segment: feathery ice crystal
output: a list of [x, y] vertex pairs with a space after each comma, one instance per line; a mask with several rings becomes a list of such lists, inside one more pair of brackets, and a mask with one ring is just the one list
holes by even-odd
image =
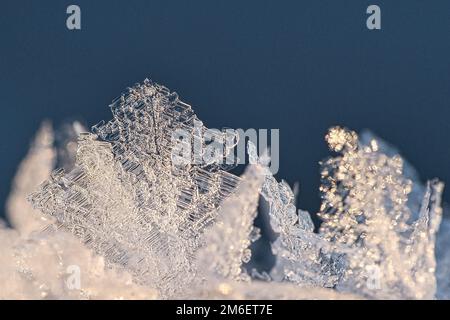
[[[77, 144], [76, 154], [67, 148], [55, 149], [50, 124], [43, 124], [27, 157], [20, 166], [8, 204], [8, 214], [14, 229], [0, 227], [1, 252], [0, 265], [1, 298], [233, 298], [313, 299], [384, 298], [450, 298], [449, 270], [450, 252], [446, 247], [448, 235], [442, 232], [435, 238], [443, 215], [440, 203], [443, 184], [436, 180], [421, 184], [413, 168], [400, 157], [395, 149], [369, 133], [358, 134], [344, 128], [334, 127], [325, 135], [330, 149], [338, 155], [322, 162], [322, 206], [318, 214], [324, 222], [316, 233], [309, 213], [296, 208], [294, 193], [286, 182], [277, 182], [268, 169], [268, 157], [259, 157], [253, 143], [248, 144], [250, 164], [241, 178], [225, 171], [229, 169], [218, 162], [179, 164], [173, 151], [173, 133], [181, 128], [200, 141], [205, 128], [189, 106], [166, 88], [147, 80], [115, 100], [111, 106], [113, 120], [93, 126], [92, 133], [79, 133], [78, 140], [70, 142], [67, 146]], [[244, 264], [251, 259], [250, 244], [259, 238], [259, 230], [252, 225], [258, 212], [269, 217], [270, 225], [277, 237], [271, 246], [277, 262], [263, 281], [247, 271]], [[81, 286], [74, 288], [67, 285], [67, 267], [77, 265], [81, 271]], [[63, 168], [52, 171], [57, 153], [64, 154]], [[29, 196], [34, 210], [24, 199], [43, 179], [41, 186]], [[228, 140], [225, 131], [216, 135]], [[449, 223], [444, 219], [443, 225], [447, 231]], [[259, 200], [267, 204], [258, 209]], [[435, 260], [435, 242], [439, 256]]]
[[403, 161], [399, 155], [388, 156], [382, 149], [376, 139], [370, 139], [368, 145], [358, 141], [356, 133], [338, 128], [332, 128], [326, 137], [331, 149], [342, 153], [338, 157], [329, 159], [322, 163], [322, 183], [321, 190], [323, 200], [320, 215], [323, 220], [320, 233], [326, 240], [341, 247], [345, 254], [348, 267], [342, 280], [337, 285], [339, 289], [358, 292], [370, 297], [387, 298], [433, 298], [435, 291], [435, 267], [434, 248], [435, 238], [441, 219], [442, 212], [440, 201], [443, 185], [437, 180], [429, 181], [423, 191], [410, 197], [413, 182], [403, 175]]

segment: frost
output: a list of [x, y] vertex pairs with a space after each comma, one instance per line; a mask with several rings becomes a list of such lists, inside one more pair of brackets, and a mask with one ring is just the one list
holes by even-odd
[[[48, 122], [42, 126], [29, 153], [19, 168], [7, 206], [12, 229], [0, 226], [1, 255], [0, 260], [0, 298], [132, 299], [137, 298], [310, 299], [425, 299], [450, 297], [448, 233], [450, 223], [445, 218], [436, 241], [436, 236], [442, 216], [441, 199], [443, 184], [435, 179], [422, 184], [413, 168], [400, 157], [397, 150], [368, 132], [360, 134], [340, 127], [331, 128], [326, 137], [329, 147], [336, 155], [322, 162], [322, 204], [319, 215], [323, 221], [317, 233], [308, 212], [296, 208], [295, 194], [285, 181], [278, 182], [268, 169], [269, 157], [259, 155], [253, 143], [248, 144], [249, 165], [241, 178], [226, 171], [231, 167], [221, 162], [235, 144], [235, 137], [224, 131], [214, 131], [213, 141], [230, 141], [223, 155], [209, 154], [208, 144], [202, 138], [207, 129], [194, 113], [192, 108], [167, 88], [147, 80], [130, 89], [111, 104], [113, 120], [96, 124], [88, 134], [75, 122], [55, 136]], [[271, 245], [277, 262], [268, 274], [247, 271], [245, 264], [251, 260], [251, 243], [259, 238], [259, 230], [252, 225], [258, 213], [260, 200], [264, 203], [276, 239]], [[75, 289], [67, 285], [68, 270], [74, 266], [82, 270], [81, 287]], [[190, 151], [191, 159], [183, 158], [175, 145]], [[178, 136], [180, 132], [187, 133], [189, 142]], [[25, 198], [29, 192], [33, 209]]]
[[373, 138], [367, 145], [358, 142], [356, 133], [335, 126], [330, 130], [326, 137], [331, 149], [340, 152], [339, 156], [326, 160], [322, 165], [322, 183], [321, 190], [323, 200], [320, 215], [324, 221], [321, 226], [320, 234], [330, 242], [341, 245], [346, 253], [348, 267], [342, 280], [338, 284], [337, 289], [359, 293], [366, 296], [386, 299], [393, 298], [433, 298], [435, 293], [435, 265], [434, 250], [435, 236], [439, 226], [442, 213], [440, 202], [443, 184], [435, 180], [428, 182], [424, 191], [420, 207], [408, 203], [408, 197], [412, 190], [412, 181], [403, 176], [403, 161], [399, 155], [389, 156], [380, 149], [378, 141]]
[[[241, 181], [235, 193], [224, 201], [219, 212], [217, 221], [215, 225], [206, 232], [206, 247], [200, 251], [199, 263], [200, 269], [207, 269], [213, 275], [234, 280], [248, 280], [249, 276], [242, 268], [242, 264], [250, 261], [251, 256], [251, 252], [249, 248], [251, 242], [256, 240], [258, 236], [258, 229], [252, 225], [257, 213], [258, 200], [260, 190], [264, 177], [264, 171], [262, 167], [255, 165], [248, 168]], [[224, 242], [223, 239], [230, 239]]]
[[273, 176], [268, 175], [263, 186], [262, 195], [269, 204], [269, 213], [272, 229], [279, 235], [272, 245], [272, 250], [277, 258], [276, 264], [271, 273], [273, 278], [279, 281], [286, 281], [293, 282], [301, 286], [309, 286], [331, 287], [335, 286], [341, 275], [344, 261], [341, 254], [333, 249], [332, 245], [313, 232], [314, 226], [309, 213], [301, 210], [297, 211], [294, 201], [294, 194], [285, 181], [278, 183]]
[[106, 123], [102, 122], [93, 127], [94, 134], [87, 133], [81, 134], [78, 142], [77, 159], [74, 169], [68, 173], [58, 170], [53, 173], [50, 180], [42, 185], [40, 190], [30, 196], [34, 205], [46, 214], [55, 218], [59, 226], [73, 233], [98, 254], [104, 257], [110, 266], [119, 266], [132, 273], [139, 283], [155, 286], [167, 297], [189, 285], [195, 272], [193, 261], [197, 250], [203, 240], [201, 236], [205, 228], [215, 220], [218, 207], [222, 200], [234, 190], [239, 178], [222, 170], [214, 163], [198, 165], [189, 162], [182, 166], [175, 162], [172, 150], [174, 133], [180, 129], [191, 134], [195, 141], [206, 129], [196, 117], [190, 106], [179, 100], [177, 95], [163, 87], [146, 80], [142, 85], [136, 85], [110, 105], [114, 119]]
[[293, 192], [285, 182], [278, 183], [272, 176], [268, 175], [262, 189], [262, 194], [269, 205], [269, 213], [272, 229], [279, 235], [271, 247], [278, 260], [271, 274], [275, 280], [293, 282], [300, 286], [310, 286], [333, 287], [340, 291], [352, 292], [370, 298], [393, 299], [429, 299], [434, 297], [436, 290], [434, 244], [442, 213], [440, 202], [443, 184], [436, 180], [429, 181], [424, 188], [416, 181], [411, 181], [407, 177], [417, 177], [415, 171], [407, 163], [406, 170], [407, 175], [403, 174], [403, 161], [397, 153], [384, 142], [366, 133], [359, 142], [357, 133], [337, 127], [330, 129], [326, 137], [330, 149], [341, 154], [322, 163], [322, 203], [320, 216], [323, 220], [319, 234], [313, 232], [314, 227], [308, 213], [295, 208]]
[[[141, 287], [133, 283], [131, 275], [105, 269], [104, 259], [100, 256], [95, 256], [75, 238], [71, 234], [52, 228], [53, 218], [42, 215], [26, 201], [26, 196], [43, 180], [48, 178], [56, 160], [56, 153], [61, 152], [70, 155], [70, 149], [61, 150], [54, 147], [54, 135], [50, 123], [46, 122], [40, 128], [26, 157], [20, 165], [13, 182], [13, 187], [7, 203], [7, 213], [13, 229], [2, 226], [0, 220], [0, 299], [145, 299], [156, 298], [158, 293], [155, 289]], [[81, 269], [81, 289], [71, 288], [67, 285], [70, 275], [70, 266], [75, 266]], [[40, 231], [46, 227], [45, 233]], [[66, 158], [69, 162], [73, 160]]]
[[22, 235], [26, 235], [37, 229], [42, 228], [50, 223], [48, 217], [41, 215], [39, 211], [32, 208], [31, 204], [26, 200], [27, 196], [35, 189], [38, 184], [48, 178], [55, 164], [57, 150], [53, 147], [54, 139], [53, 130], [49, 122], [44, 122], [41, 126], [26, 157], [19, 166], [18, 170], [13, 182], [11, 193], [7, 201], [6, 206], [7, 215], [12, 226]]
[[437, 262], [436, 271], [437, 288], [436, 299], [450, 299], [450, 278], [447, 276], [450, 272], [450, 252], [449, 248], [450, 240], [450, 220], [448, 217], [448, 210], [444, 210], [447, 214], [447, 218], [443, 219], [438, 233], [436, 247], [436, 264]]

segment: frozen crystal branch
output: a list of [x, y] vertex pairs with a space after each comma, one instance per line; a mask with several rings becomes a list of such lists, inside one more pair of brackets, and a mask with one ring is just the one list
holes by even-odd
[[80, 134], [75, 167], [68, 174], [59, 169], [53, 173], [50, 180], [43, 184], [40, 190], [30, 196], [35, 206], [56, 219], [59, 226], [72, 232], [114, 267], [121, 267], [131, 272], [140, 283], [153, 285], [168, 296], [190, 283], [195, 272], [193, 262], [197, 249], [202, 243], [202, 232], [215, 219], [219, 205], [234, 189], [239, 178], [224, 171], [215, 163], [199, 164], [175, 162], [173, 148], [174, 131], [183, 129], [197, 141], [206, 129], [196, 117], [190, 106], [179, 100], [177, 94], [149, 81], [130, 89], [112, 104], [113, 120], [93, 126], [93, 133]]
[[295, 209], [294, 193], [285, 181], [278, 183], [274, 177], [268, 171], [261, 193], [269, 206], [270, 225], [278, 237], [272, 245], [272, 252], [276, 257], [276, 264], [271, 273], [274, 280], [292, 282], [300, 286], [311, 287], [334, 287], [342, 275], [344, 261], [342, 255], [334, 249], [332, 245], [314, 232], [314, 225], [308, 212]]
[[367, 144], [359, 143], [356, 133], [338, 127], [331, 128], [326, 138], [331, 150], [341, 153], [337, 157], [326, 160], [322, 165], [322, 203], [320, 215], [324, 221], [321, 226], [321, 235], [329, 242], [342, 245], [345, 251], [349, 266], [342, 281], [338, 285], [338, 289], [360, 293], [368, 297], [387, 298], [433, 298], [435, 293], [435, 268], [434, 249], [435, 237], [440, 221], [442, 212], [440, 201], [443, 185], [436, 180], [428, 182], [422, 197], [422, 206], [414, 213], [408, 204], [413, 182], [403, 176], [403, 161], [399, 155], [387, 156], [379, 147], [377, 140], [373, 139]]
[[[141, 287], [133, 284], [131, 275], [110, 270], [106, 270], [103, 257], [94, 255], [75, 238], [71, 234], [56, 230], [50, 225], [54, 221], [50, 217], [40, 214], [39, 210], [34, 210], [26, 200], [26, 195], [38, 186], [44, 179], [48, 178], [55, 162], [55, 157], [58, 152], [64, 153], [71, 157], [70, 143], [74, 141], [67, 141], [66, 150], [60, 150], [54, 146], [54, 134], [50, 123], [44, 122], [38, 132], [26, 157], [22, 162], [14, 179], [12, 190], [7, 202], [8, 216], [14, 229], [5, 228], [0, 224], [0, 299], [108, 299], [157, 298], [157, 293], [155, 289]], [[71, 267], [81, 271], [80, 288], [73, 287], [69, 285]], [[41, 231], [45, 226], [46, 232]]]
[[199, 270], [208, 270], [211, 275], [234, 280], [249, 280], [249, 276], [242, 267], [242, 264], [250, 261], [251, 255], [250, 244], [258, 238], [259, 234], [259, 230], [253, 226], [253, 222], [257, 214], [257, 210], [259, 195], [265, 172], [261, 166], [257, 165], [253, 165], [248, 168], [234, 194], [227, 198], [223, 203], [219, 211], [217, 223], [206, 232], [206, 247], [201, 250], [199, 261]]
[[37, 134], [26, 157], [20, 165], [13, 181], [12, 189], [6, 205], [7, 213], [10, 222], [15, 229], [25, 236], [33, 231], [43, 227], [51, 222], [46, 216], [41, 215], [39, 211], [32, 208], [31, 204], [26, 200], [27, 196], [35, 189], [38, 184], [48, 178], [55, 164], [56, 150], [53, 145], [54, 139], [53, 129], [49, 122], [44, 122], [39, 129]]
[[331, 288], [335, 286], [342, 274], [345, 261], [342, 254], [335, 250], [332, 245], [313, 232], [314, 226], [308, 212], [300, 210], [297, 211], [293, 202], [294, 196], [292, 191], [285, 181], [278, 183], [272, 176], [268, 176], [263, 186], [262, 195], [269, 204], [269, 212], [272, 229], [277, 233], [277, 238], [272, 245], [272, 250], [276, 258], [276, 264], [271, 273], [273, 280], [293, 282], [298, 285], [310, 287], [315, 286]]

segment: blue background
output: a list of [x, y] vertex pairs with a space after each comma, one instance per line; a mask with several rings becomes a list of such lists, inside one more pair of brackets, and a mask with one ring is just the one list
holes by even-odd
[[[369, 128], [385, 139], [399, 147], [403, 154], [419, 171], [423, 179], [437, 176], [450, 183], [450, 144], [449, 140], [450, 88], [450, 1], [315, 0], [301, 1], [52, 1], [1, 1], [0, 12], [0, 160], [0, 204], [3, 208], [17, 164], [24, 157], [31, 139], [43, 119], [50, 119], [57, 125], [66, 119], [80, 119], [90, 125], [110, 118], [109, 103], [127, 87], [148, 77], [178, 92], [181, 98], [192, 105], [199, 117], [208, 127], [259, 128], [280, 128], [280, 170], [277, 176], [291, 182], [300, 181], [299, 207], [315, 212], [320, 202], [318, 193], [319, 179], [318, 161], [329, 154], [322, 138], [329, 126], [340, 124], [358, 130]], [[369, 31], [366, 27], [366, 7], [371, 4], [380, 5], [382, 12], [382, 31]], [[66, 9], [69, 4], [79, 4], [82, 14], [82, 31], [69, 31], [66, 27]], [[448, 187], [444, 198], [450, 199]]]

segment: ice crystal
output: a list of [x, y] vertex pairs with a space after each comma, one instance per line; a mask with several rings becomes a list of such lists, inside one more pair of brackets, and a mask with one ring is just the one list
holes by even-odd
[[194, 139], [199, 139], [205, 128], [196, 117], [190, 106], [179, 100], [177, 95], [166, 88], [145, 80], [111, 104], [113, 119], [107, 123], [102, 122], [93, 127], [93, 133], [82, 133], [79, 138], [76, 163], [72, 171], [66, 173], [62, 170], [54, 171], [50, 180], [42, 185], [40, 190], [31, 196], [34, 205], [57, 220], [58, 225], [70, 231], [82, 239], [84, 243], [116, 267], [121, 266], [133, 273], [140, 283], [151, 284], [168, 295], [188, 284], [195, 273], [193, 269], [193, 258], [197, 249], [202, 242], [201, 233], [216, 217], [218, 205], [234, 190], [239, 178], [222, 170], [214, 163], [196, 165], [190, 162], [182, 166], [176, 163], [172, 152], [174, 132], [180, 129], [191, 134]]
[[32, 144], [27, 156], [22, 162], [14, 179], [12, 189], [6, 205], [7, 215], [10, 222], [20, 234], [28, 234], [35, 230], [42, 228], [51, 222], [50, 217], [42, 216], [38, 210], [33, 210], [32, 206], [26, 199], [28, 195], [35, 189], [38, 184], [48, 178], [55, 164], [57, 151], [54, 147], [54, 136], [52, 127], [50, 123], [46, 121], [41, 126]]
[[327, 140], [331, 149], [340, 152], [339, 156], [326, 160], [322, 165], [322, 183], [321, 190], [323, 200], [320, 215], [324, 221], [321, 226], [321, 235], [328, 241], [341, 245], [346, 254], [349, 265], [342, 282], [338, 284], [338, 289], [356, 292], [370, 297], [387, 298], [433, 298], [435, 291], [435, 266], [434, 249], [435, 237], [440, 221], [442, 212], [440, 201], [443, 184], [436, 180], [428, 181], [419, 208], [414, 202], [415, 198], [409, 199], [413, 182], [403, 175], [403, 161], [399, 155], [389, 156], [381, 150], [376, 139], [370, 140], [368, 144], [358, 143], [356, 133], [337, 127], [328, 131]]
[[344, 261], [341, 254], [334, 250], [333, 246], [314, 232], [314, 225], [308, 212], [296, 209], [294, 202], [294, 194], [285, 181], [278, 183], [273, 176], [268, 175], [263, 186], [262, 195], [269, 204], [269, 213], [271, 226], [278, 236], [272, 246], [272, 250], [276, 258], [276, 264], [271, 273], [274, 280], [293, 282], [302, 286], [334, 287], [341, 276]]
[[[191, 107], [166, 88], [147, 80], [130, 89], [111, 104], [113, 120], [95, 125], [90, 133], [83, 133], [80, 124], [73, 124], [58, 137], [63, 147], [55, 148], [53, 131], [48, 123], [43, 125], [28, 155], [19, 168], [8, 204], [8, 214], [14, 230], [0, 225], [2, 252], [0, 259], [0, 298], [127, 298], [326, 299], [382, 298], [413, 299], [450, 297], [448, 236], [449, 220], [444, 219], [437, 241], [437, 262], [435, 258], [436, 235], [442, 215], [440, 202], [443, 184], [434, 179], [423, 185], [414, 169], [400, 157], [396, 149], [369, 133], [358, 134], [340, 127], [331, 128], [326, 137], [329, 148], [338, 155], [322, 162], [322, 205], [319, 214], [323, 221], [317, 233], [308, 212], [296, 208], [294, 193], [285, 181], [278, 182], [268, 169], [269, 157], [259, 155], [253, 143], [248, 143], [249, 166], [240, 178], [225, 171], [230, 167], [220, 161], [236, 143], [236, 137], [225, 131], [214, 131], [213, 140], [227, 141], [223, 155], [208, 155], [208, 146], [203, 137], [207, 129], [195, 115]], [[276, 238], [271, 244], [276, 263], [267, 276], [259, 277], [257, 271], [248, 273], [245, 265], [251, 258], [250, 244], [259, 238], [259, 230], [252, 225], [258, 212], [259, 199], [263, 203]], [[66, 286], [67, 268], [74, 265], [83, 270], [81, 288], [74, 290]], [[193, 147], [191, 160], [182, 157], [176, 146]], [[37, 211], [25, 201], [25, 197], [43, 179], [48, 179], [29, 197]], [[179, 131], [187, 133], [188, 141], [178, 135]], [[50, 174], [56, 163], [61, 167]]]
[[[68, 144], [61, 144], [61, 148], [55, 148], [54, 143], [55, 138], [50, 123], [45, 122], [39, 130], [26, 157], [20, 165], [13, 182], [13, 187], [7, 202], [7, 213], [13, 228], [2, 227], [0, 220], [0, 299], [148, 299], [157, 297], [157, 291], [151, 288], [142, 287], [134, 284], [130, 274], [105, 269], [104, 257], [94, 255], [74, 237], [68, 233], [48, 227], [46, 232], [39, 232], [45, 227], [53, 223], [53, 219], [32, 208], [26, 200], [26, 196], [43, 180], [49, 177], [50, 173], [54, 166], [57, 154], [62, 153], [67, 155], [60, 165], [67, 166], [72, 164], [70, 143], [74, 142], [67, 139]], [[70, 268], [75, 266], [81, 270], [81, 286], [78, 290], [67, 285]], [[68, 124], [62, 132], [68, 139], [72, 132]]]
[[334, 250], [330, 244], [314, 232], [314, 225], [308, 212], [296, 209], [294, 192], [285, 181], [279, 182], [266, 170], [265, 180], [262, 187], [261, 194], [269, 206], [268, 212], [271, 226], [277, 237], [272, 246], [272, 251], [276, 258], [276, 263], [271, 272], [273, 280], [292, 282], [300, 286], [332, 287], [337, 283], [342, 271], [342, 255]]
[[[222, 205], [218, 215], [218, 220], [215, 225], [208, 230], [206, 234], [206, 247], [200, 251], [199, 265], [202, 269], [206, 267], [210, 274], [220, 277], [235, 280], [248, 280], [249, 276], [242, 267], [242, 264], [250, 261], [251, 255], [250, 244], [257, 239], [259, 230], [252, 225], [257, 213], [258, 199], [265, 172], [261, 166], [256, 165], [252, 165], [246, 171], [235, 193], [225, 200]], [[229, 241], [222, 241], [227, 238]]]

